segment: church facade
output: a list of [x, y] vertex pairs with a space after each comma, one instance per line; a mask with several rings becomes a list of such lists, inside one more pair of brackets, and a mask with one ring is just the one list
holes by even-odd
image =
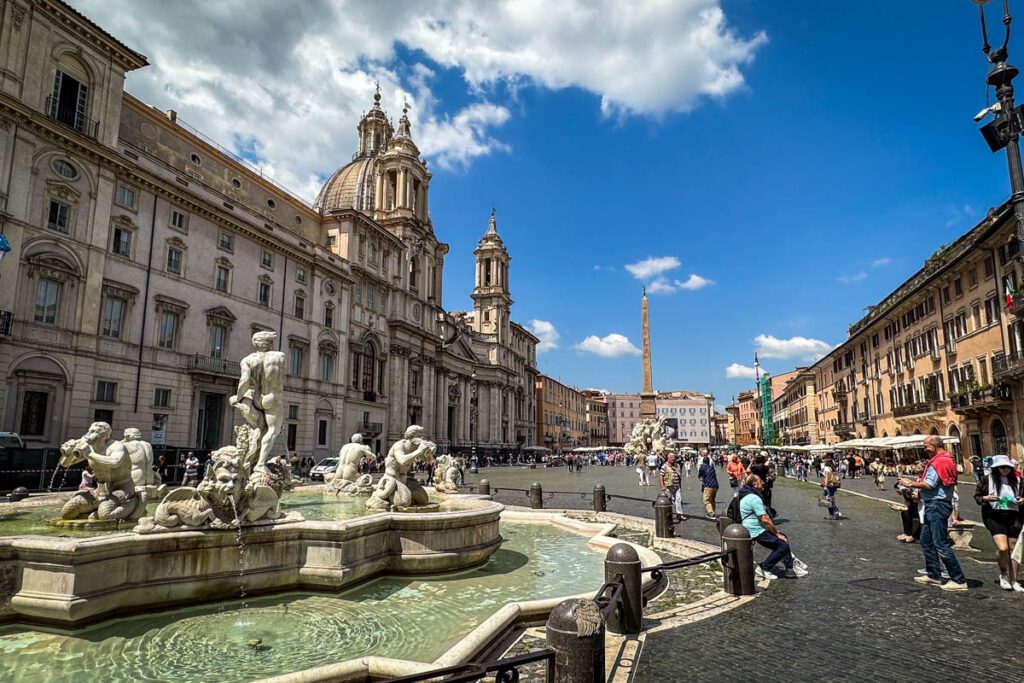
[[359, 142], [355, 157], [328, 179], [314, 204], [301, 200], [176, 118], [122, 92], [126, 72], [147, 66], [146, 59], [62, 2], [0, 2], [0, 208], [0, 230], [12, 249], [0, 261], [0, 431], [18, 431], [30, 447], [53, 447], [102, 418], [118, 431], [137, 426], [156, 444], [203, 450], [231, 442], [231, 426], [240, 423], [227, 401], [237, 378], [237, 360], [249, 352], [253, 332], [272, 329], [287, 356], [285, 448], [318, 458], [335, 453], [354, 431], [383, 453], [410, 423], [419, 423], [444, 450], [500, 453], [535, 444], [536, 336], [511, 320], [510, 258], [492, 216], [477, 247], [472, 311], [448, 312], [442, 306], [444, 260], [449, 248], [437, 237], [428, 211], [431, 176], [403, 112], [396, 130], [375, 97], [372, 109], [358, 122]]

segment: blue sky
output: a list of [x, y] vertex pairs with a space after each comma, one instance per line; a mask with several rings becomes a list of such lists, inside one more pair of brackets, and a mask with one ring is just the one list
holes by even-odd
[[[230, 8], [210, 9], [202, 24], [238, 33], [237, 47], [188, 29], [193, 14], [157, 3], [135, 5], [150, 24], [100, 0], [78, 0], [72, 4], [150, 58], [153, 65], [129, 79], [128, 89], [156, 106], [176, 108], [184, 118], [220, 141], [255, 140], [269, 172], [306, 196], [351, 154], [359, 112], [369, 106], [372, 80], [381, 79], [386, 107], [397, 118], [403, 96], [413, 103], [414, 135], [432, 163], [431, 211], [438, 236], [452, 246], [446, 262], [445, 305], [452, 310], [470, 306], [474, 245], [485, 229], [492, 202], [512, 260], [513, 315], [518, 322], [545, 321], [558, 332], [557, 346], [538, 356], [542, 371], [581, 387], [636, 392], [641, 380], [640, 358], [612, 334], [640, 345], [639, 289], [659, 276], [636, 277], [626, 267], [652, 258], [668, 268], [650, 296], [655, 385], [659, 390], [694, 389], [714, 392], [721, 406], [753, 382], [725, 376], [732, 363], [750, 366], [759, 345], [768, 371], [785, 372], [844, 339], [848, 325], [916, 270], [938, 245], [956, 238], [1008, 195], [1005, 156], [990, 153], [970, 118], [987, 103], [976, 9], [968, 0], [866, 0], [838, 3], [736, 0], [652, 3], [624, 18], [622, 5], [604, 5], [607, 16], [579, 17], [580, 5], [560, 15], [523, 1], [495, 4], [393, 3], [378, 17], [366, 6], [331, 3], [335, 36], [351, 35], [354, 48], [339, 48], [345, 40], [314, 42], [308, 17], [278, 17], [271, 4], [252, 3], [241, 26]], [[690, 7], [725, 13], [713, 40], [676, 52], [677, 43], [699, 36]], [[288, 91], [291, 82], [325, 91], [320, 106]], [[275, 95], [265, 101], [245, 93], [246, 78]], [[445, 20], [416, 23], [412, 7]], [[722, 67], [717, 77], [699, 75], [710, 62]], [[673, 27], [662, 36], [648, 20]]]

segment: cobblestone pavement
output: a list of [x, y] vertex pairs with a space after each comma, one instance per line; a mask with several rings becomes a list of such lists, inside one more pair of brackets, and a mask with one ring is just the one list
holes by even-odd
[[[923, 562], [918, 546], [896, 543], [900, 519], [882, 502], [848, 494], [839, 499], [848, 520], [830, 521], [816, 503], [818, 486], [786, 479], [776, 483], [774, 506], [779, 510], [778, 526], [790, 536], [795, 552], [810, 566], [811, 576], [801, 580], [777, 580], [758, 600], [709, 620], [648, 636], [636, 670], [636, 682], [748, 680], [763, 681], [1003, 681], [1024, 679], [1016, 653], [1024, 636], [1024, 595], [999, 590], [996, 565], [976, 561], [991, 555], [991, 540], [981, 527], [974, 543], [983, 552], [959, 554], [972, 590], [956, 595], [917, 585], [912, 579]], [[654, 499], [658, 486], [638, 487], [632, 468], [594, 467], [575, 475], [563, 469], [492, 468], [467, 477], [469, 484], [484, 476], [496, 487], [527, 488], [535, 480], [547, 491], [592, 491], [594, 483], [603, 483], [612, 497], [608, 510], [651, 517], [651, 504], [614, 498], [616, 494]], [[712, 524], [691, 519], [676, 528], [679, 536], [718, 543], [717, 530]], [[693, 515], [701, 513], [699, 484], [693, 476], [684, 482], [684, 510]], [[579, 495], [554, 495], [544, 507], [590, 507]], [[979, 520], [968, 486], [960, 487], [965, 517]], [[499, 501], [525, 505], [526, 494], [499, 490]], [[872, 482], [862, 478], [848, 485], [872, 496]], [[720, 491], [719, 512], [723, 512], [731, 490]], [[895, 501], [891, 490], [876, 495]], [[754, 552], [759, 560], [765, 552], [759, 548]]]

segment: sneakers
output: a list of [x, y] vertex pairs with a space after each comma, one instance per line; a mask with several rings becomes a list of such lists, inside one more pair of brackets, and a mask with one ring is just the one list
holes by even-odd
[[918, 576], [913, 578], [915, 582], [923, 585], [930, 585], [934, 586], [945, 587], [944, 586], [941, 580], [931, 578], [926, 575]]
[[773, 573], [765, 570], [759, 565], [755, 567], [755, 576], [759, 578], [769, 580], [773, 580], [778, 579], [778, 576]]
[[962, 592], [968, 590], [968, 586], [966, 582], [960, 583], [950, 580], [941, 586], [942, 590], [950, 592]]
[[1002, 590], [1013, 591], [1013, 586], [1009, 580], [1005, 575], [1000, 575], [999, 580], [999, 585]]
[[802, 578], [808, 576], [809, 574], [808, 570], [799, 566], [795, 564], [791, 569], [786, 570], [786, 574], [787, 578]]
[[[940, 577], [943, 579], [949, 579], [950, 577], [948, 573], [944, 568], [940, 572]], [[924, 568], [922, 568], [917, 570], [919, 574], [923, 575], [927, 575], [927, 570]]]
[[1024, 587], [1020, 583], [1014, 582], [1012, 585], [1012, 590], [1015, 592], [1024, 592]]

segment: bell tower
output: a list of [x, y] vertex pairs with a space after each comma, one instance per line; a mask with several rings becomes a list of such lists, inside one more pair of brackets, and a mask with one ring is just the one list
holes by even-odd
[[374, 100], [373, 108], [362, 117], [357, 127], [359, 138], [357, 156], [375, 156], [385, 148], [393, 135], [392, 127], [380, 105], [381, 96], [379, 84], [377, 84]]
[[497, 230], [495, 210], [492, 210], [488, 228], [474, 251], [476, 263], [475, 287], [471, 296], [474, 302], [474, 317], [473, 326], [476, 332], [497, 335], [499, 342], [506, 342], [509, 338], [510, 311], [513, 301], [510, 295], [509, 274], [510, 257]]

